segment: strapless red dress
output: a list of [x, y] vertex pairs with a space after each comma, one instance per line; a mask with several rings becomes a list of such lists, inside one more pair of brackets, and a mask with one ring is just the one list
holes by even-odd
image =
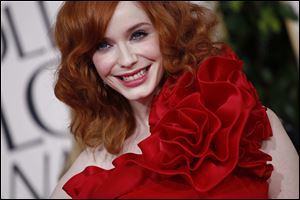
[[273, 135], [266, 112], [266, 108], [262, 106], [254, 87], [247, 79], [242, 69], [243, 64], [231, 50], [226, 47], [223, 54], [206, 59], [200, 66], [196, 73], [186, 72], [179, 76], [169, 77], [163, 86], [160, 92], [153, 100], [149, 120], [151, 135], [138, 144], [143, 154], [126, 153], [113, 160], [114, 169], [107, 170], [94, 166], [89, 166], [68, 180], [62, 188], [73, 198], [207, 198], [268, 198], [268, 180], [274, 167], [266, 162], [272, 160], [271, 156], [260, 151], [262, 141]]

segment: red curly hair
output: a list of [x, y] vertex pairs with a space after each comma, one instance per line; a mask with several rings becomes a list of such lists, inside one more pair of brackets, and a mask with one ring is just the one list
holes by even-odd
[[[91, 147], [96, 147], [103, 144], [109, 153], [114, 154], [118, 154], [122, 149], [123, 144], [126, 138], [133, 134], [136, 125], [132, 109], [127, 99], [112, 89], [104, 86], [102, 81], [96, 70], [92, 60], [92, 56], [96, 50], [97, 46], [104, 36], [105, 31], [118, 3], [117, 1], [103, 2], [89, 1], [91, 2], [65, 2], [57, 16], [55, 28], [55, 40], [61, 54], [61, 61], [57, 73], [57, 81], [55, 87], [55, 96], [72, 108], [72, 117], [70, 127], [72, 132], [79, 143]], [[159, 35], [160, 47], [163, 59], [163, 64], [166, 74], [177, 74], [184, 70], [190, 70], [196, 68], [203, 59], [213, 54], [217, 54], [218, 50], [216, 43], [211, 40], [211, 34], [213, 29], [217, 23], [217, 18], [211, 11], [198, 5], [187, 2], [145, 2], [137, 3], [145, 12], [152, 22]]]

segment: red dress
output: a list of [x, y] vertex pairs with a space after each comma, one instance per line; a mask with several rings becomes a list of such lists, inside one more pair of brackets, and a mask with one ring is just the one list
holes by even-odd
[[225, 48], [222, 55], [210, 57], [202, 63], [196, 73], [186, 72], [178, 76], [168, 78], [158, 95], [153, 98], [149, 120], [151, 135], [138, 144], [143, 154], [126, 153], [113, 160], [114, 169], [107, 170], [94, 166], [88, 166], [85, 170], [69, 179], [63, 188], [72, 198], [268, 198], [268, 180], [274, 167], [266, 162], [273, 158], [259, 150], [262, 141], [273, 135], [265, 109], [259, 100], [255, 89], [247, 79], [242, 70], [242, 63], [229, 48]]

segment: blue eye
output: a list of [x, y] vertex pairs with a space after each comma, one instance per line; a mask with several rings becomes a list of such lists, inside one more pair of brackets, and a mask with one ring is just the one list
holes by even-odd
[[142, 39], [148, 35], [149, 34], [142, 30], [138, 30], [140, 31], [136, 31], [133, 33], [132, 34], [130, 38], [132, 40], [138, 40]]
[[100, 42], [97, 47], [98, 50], [104, 50], [110, 48], [111, 46], [108, 42], [104, 41], [102, 42]]

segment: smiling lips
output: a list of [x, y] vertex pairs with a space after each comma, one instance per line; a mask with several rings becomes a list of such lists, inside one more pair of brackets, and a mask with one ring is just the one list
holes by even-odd
[[120, 80], [123, 85], [127, 87], [136, 87], [140, 85], [146, 81], [147, 79], [147, 73], [150, 66], [146, 66], [148, 67], [143, 68], [131, 73], [124, 74], [120, 76], [117, 76]]

